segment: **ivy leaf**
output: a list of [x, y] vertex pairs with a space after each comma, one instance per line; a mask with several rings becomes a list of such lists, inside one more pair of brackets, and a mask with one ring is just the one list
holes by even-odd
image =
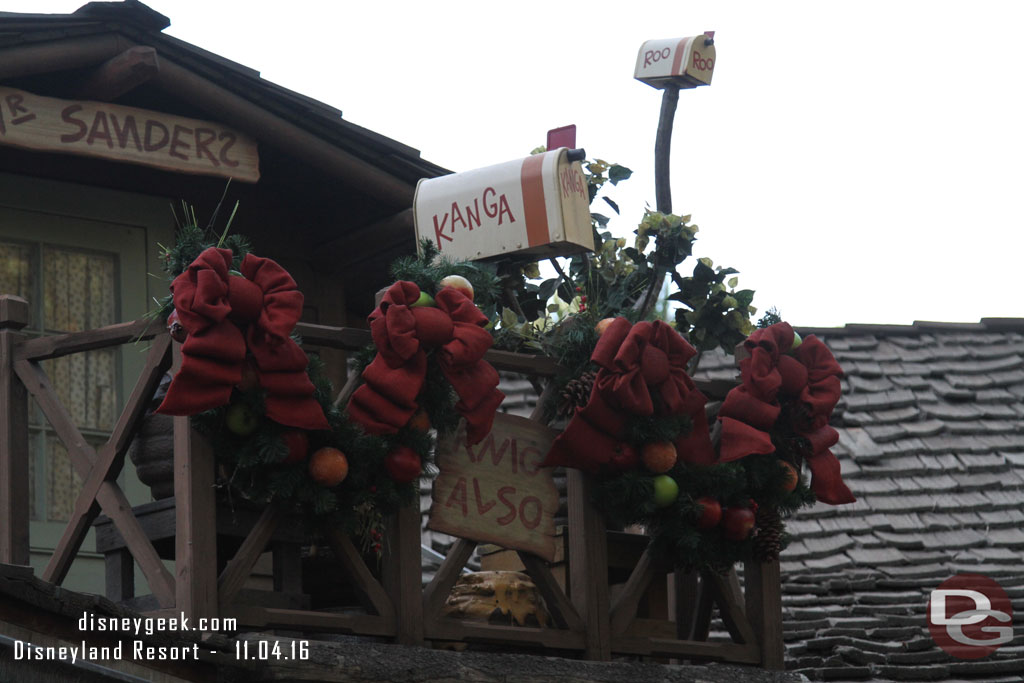
[[754, 294], [754, 290], [746, 289], [745, 290], [741, 290], [733, 295], [738, 304], [737, 308], [749, 306], [753, 300]]
[[710, 283], [715, 281], [715, 274], [711, 267], [705, 262], [709, 260], [702, 257], [695, 267], [693, 273], [693, 278], [699, 282]]
[[728, 285], [730, 289], [734, 289], [738, 284], [738, 277], [733, 277], [728, 280]]
[[620, 214], [619, 206], [614, 201], [607, 197], [601, 197], [605, 202], [610, 205], [617, 215]]
[[608, 170], [608, 177], [613, 186], [617, 184], [620, 181], [628, 179], [632, 174], [632, 170], [619, 164], [612, 164]]
[[559, 278], [554, 278], [543, 281], [538, 289], [538, 299], [545, 303], [554, 294], [558, 287], [560, 280]]
[[596, 213], [591, 213], [591, 218], [596, 222], [603, 228], [606, 227], [610, 219], [606, 216]]
[[506, 307], [502, 309], [501, 321], [503, 327], [511, 328], [518, 324], [518, 317], [514, 310]]

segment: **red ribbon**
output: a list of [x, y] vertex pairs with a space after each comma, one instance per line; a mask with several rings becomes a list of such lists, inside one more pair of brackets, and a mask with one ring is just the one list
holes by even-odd
[[247, 254], [240, 265], [242, 277], [229, 274], [232, 258], [231, 250], [211, 247], [203, 251], [171, 285], [175, 310], [188, 335], [182, 347], [182, 364], [157, 412], [174, 415], [191, 415], [230, 403], [232, 389], [241, 381], [247, 353], [251, 354], [260, 386], [266, 390], [265, 404], [267, 417], [283, 425], [312, 430], [330, 428], [320, 405], [313, 397], [314, 388], [306, 372], [308, 357], [290, 336], [302, 312], [303, 296], [288, 272], [272, 260]]
[[632, 324], [624, 318], [617, 318], [601, 335], [591, 357], [600, 367], [588, 404], [571, 419], [565, 431], [557, 437], [545, 461], [545, 466], [567, 466], [593, 473], [603, 470], [620, 471], [636, 466], [637, 454], [624, 440], [629, 417], [684, 415], [691, 417], [692, 427], [688, 434], [677, 439], [675, 444], [680, 460], [691, 464], [708, 465], [716, 461], [704, 410], [706, 399], [686, 372], [686, 364], [696, 353], [695, 349], [671, 327], [660, 321]]
[[829, 449], [838, 442], [838, 432], [827, 424], [840, 395], [841, 368], [828, 348], [815, 335], [808, 335], [794, 352], [795, 356], [785, 355], [792, 347], [795, 337], [791, 326], [784, 322], [754, 331], [743, 344], [751, 356], [740, 361], [742, 384], [729, 392], [719, 412], [722, 431], [720, 453], [722, 462], [733, 461], [751, 454], [767, 454], [776, 452], [769, 433], [781, 414], [783, 402], [794, 403], [792, 426], [796, 433], [809, 441], [809, 449], [805, 457], [812, 474], [811, 486], [819, 500], [833, 505], [854, 502], [855, 498], [841, 478], [839, 461]]
[[420, 296], [420, 288], [414, 282], [398, 281], [388, 289], [378, 306], [369, 317], [370, 329], [378, 354], [362, 374], [365, 383], [355, 391], [348, 406], [349, 416], [372, 434], [394, 433], [406, 424], [419, 407], [416, 400], [424, 384], [427, 370], [427, 350], [436, 348], [440, 368], [460, 398], [456, 408], [467, 421], [467, 445], [478, 443], [490, 432], [496, 410], [505, 396], [498, 389], [498, 372], [482, 358], [493, 341], [489, 332], [483, 328], [489, 321], [469, 298], [454, 288], [445, 287], [435, 296], [436, 307], [412, 306]]

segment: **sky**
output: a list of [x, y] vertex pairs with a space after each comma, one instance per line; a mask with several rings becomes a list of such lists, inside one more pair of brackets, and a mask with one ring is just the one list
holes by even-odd
[[[574, 123], [588, 156], [632, 167], [634, 177], [609, 191], [623, 213], [611, 225], [619, 236], [630, 236], [646, 205], [654, 206], [653, 149], [662, 93], [632, 78], [637, 52], [644, 41], [714, 32], [717, 61], [711, 86], [681, 91], [674, 126], [671, 172], [673, 210], [700, 226], [695, 254], [740, 271], [740, 287], [756, 289], [754, 303], [762, 312], [773, 305], [794, 325], [827, 326], [860, 323], [908, 324], [916, 320], [975, 322], [984, 317], [1024, 317], [1022, 259], [1024, 243], [1024, 108], [1020, 72], [1024, 64], [1024, 2], [874, 0], [815, 2], [517, 2], [348, 2], [316, 0], [269, 4], [238, 0], [149, 0], [146, 4], [172, 19], [167, 33], [260, 71], [264, 78], [342, 109], [345, 119], [419, 149], [424, 158], [458, 172], [520, 158], [544, 142], [547, 129]], [[0, 0], [0, 11], [71, 13], [86, 0]]]

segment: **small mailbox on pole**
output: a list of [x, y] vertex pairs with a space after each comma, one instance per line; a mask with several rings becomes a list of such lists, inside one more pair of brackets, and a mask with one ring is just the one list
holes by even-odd
[[713, 38], [715, 32], [710, 31], [698, 36], [645, 41], [639, 50], [634, 73], [634, 78], [662, 90], [669, 84], [675, 84], [679, 89], [710, 85], [714, 69], [716, 54]]
[[522, 159], [436, 178], [423, 179], [418, 183], [414, 200], [414, 220], [418, 238], [431, 240], [443, 255], [459, 260], [473, 260], [518, 253], [545, 258], [592, 250], [593, 243], [587, 183], [580, 164], [584, 151], [560, 148]]

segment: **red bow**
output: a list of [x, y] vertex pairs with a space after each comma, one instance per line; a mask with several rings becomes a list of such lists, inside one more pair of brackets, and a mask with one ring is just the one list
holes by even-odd
[[496, 409], [505, 397], [498, 389], [498, 372], [482, 358], [494, 340], [484, 328], [488, 320], [469, 298], [454, 288], [445, 287], [435, 296], [436, 307], [411, 305], [420, 297], [420, 288], [413, 282], [399, 281], [389, 288], [369, 318], [371, 332], [378, 354], [361, 375], [366, 382], [355, 391], [348, 406], [349, 416], [372, 434], [394, 433], [408, 422], [418, 407], [416, 400], [424, 384], [427, 370], [427, 350], [436, 348], [440, 367], [460, 399], [455, 407], [467, 421], [467, 446], [480, 442], [490, 431]]
[[211, 247], [203, 251], [171, 285], [175, 310], [188, 335], [182, 347], [182, 364], [157, 412], [174, 415], [191, 415], [229, 403], [232, 390], [241, 380], [247, 352], [252, 355], [259, 384], [266, 390], [266, 416], [280, 424], [306, 429], [329, 429], [328, 424], [320, 405], [313, 397], [314, 388], [306, 372], [308, 357], [289, 336], [302, 313], [303, 297], [291, 276], [274, 261], [247, 254], [241, 264], [241, 276], [228, 274], [233, 259], [231, 250]]
[[704, 410], [706, 399], [686, 372], [686, 364], [696, 353], [695, 349], [671, 327], [659, 321], [632, 324], [624, 318], [617, 318], [601, 335], [591, 357], [600, 367], [588, 404], [577, 412], [563, 433], [557, 437], [545, 461], [545, 466], [568, 466], [594, 473], [604, 468], [619, 471], [634, 467], [638, 458], [635, 450], [625, 443], [627, 420], [634, 416], [651, 416], [688, 415], [693, 426], [687, 435], [679, 437], [675, 443], [680, 459], [690, 464], [711, 465], [715, 459]]
[[743, 345], [751, 355], [740, 362], [742, 384], [729, 392], [719, 412], [722, 431], [720, 450], [723, 463], [751, 455], [776, 452], [769, 433], [782, 412], [782, 402], [794, 404], [791, 420], [794, 431], [809, 441], [808, 454], [804, 456], [812, 472], [811, 486], [819, 500], [833, 505], [854, 502], [855, 498], [841, 478], [839, 461], [829, 450], [838, 440], [838, 432], [828, 425], [829, 418], [840, 397], [841, 368], [827, 347], [813, 335], [809, 335], [795, 351], [795, 356], [785, 355], [792, 347], [795, 337], [791, 325], [783, 322], [753, 332]]

